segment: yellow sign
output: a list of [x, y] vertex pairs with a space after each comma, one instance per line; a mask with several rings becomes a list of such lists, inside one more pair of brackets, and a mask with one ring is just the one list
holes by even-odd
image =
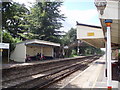
[[94, 32], [90, 32], [92, 33], [87, 33], [87, 36], [94, 36]]

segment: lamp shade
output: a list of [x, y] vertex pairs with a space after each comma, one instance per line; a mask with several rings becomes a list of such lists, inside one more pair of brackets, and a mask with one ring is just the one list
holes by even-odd
[[97, 8], [100, 12], [101, 15], [103, 15], [103, 12], [107, 4], [106, 0], [101, 0], [103, 1], [98, 0], [94, 0], [96, 1], [94, 3]]

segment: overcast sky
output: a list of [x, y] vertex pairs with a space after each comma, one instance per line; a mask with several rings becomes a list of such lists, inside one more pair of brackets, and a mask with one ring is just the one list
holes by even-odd
[[[94, 0], [64, 0], [63, 6], [59, 9], [61, 9], [61, 13], [65, 14], [65, 17], [67, 17], [63, 23], [63, 25], [64, 27], [60, 29], [66, 31], [71, 30], [69, 29], [73, 27], [74, 29], [76, 26], [76, 21], [78, 21], [80, 23], [94, 25], [100, 26], [100, 22], [98, 16], [97, 10], [94, 4]], [[12, 0], [20, 3], [23, 3], [28, 6], [32, 5], [31, 4], [27, 2], [35, 3], [34, 2], [36, 1], [34, 0]]]

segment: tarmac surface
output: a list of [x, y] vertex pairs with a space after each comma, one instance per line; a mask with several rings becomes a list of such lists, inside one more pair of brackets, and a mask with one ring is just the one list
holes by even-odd
[[[62, 90], [62, 89], [64, 90], [66, 88], [82, 88], [80, 89], [84, 88], [82, 89], [87, 88], [93, 88], [91, 89], [98, 88], [106, 88], [107, 90], [107, 77], [105, 75], [105, 56], [104, 56], [99, 59], [93, 62], [93, 64], [81, 73], [79, 74], [70, 81], [69, 81], [67, 85], [65, 85], [60, 89]], [[119, 83], [118, 79], [114, 80], [112, 80], [111, 85], [112, 83], [112, 88], [114, 88], [116, 90], [120, 90], [120, 81]], [[116, 69], [115, 68], [113, 75], [114, 77], [118, 77], [115, 72]]]

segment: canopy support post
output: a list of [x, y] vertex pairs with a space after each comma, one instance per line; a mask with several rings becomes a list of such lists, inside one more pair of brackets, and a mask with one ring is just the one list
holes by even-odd
[[111, 59], [111, 32], [110, 28], [111, 26], [112, 20], [107, 19], [106, 21], [105, 19], [105, 23], [107, 27], [107, 86], [108, 90], [111, 90], [112, 88], [111, 82], [112, 80], [112, 72]]

